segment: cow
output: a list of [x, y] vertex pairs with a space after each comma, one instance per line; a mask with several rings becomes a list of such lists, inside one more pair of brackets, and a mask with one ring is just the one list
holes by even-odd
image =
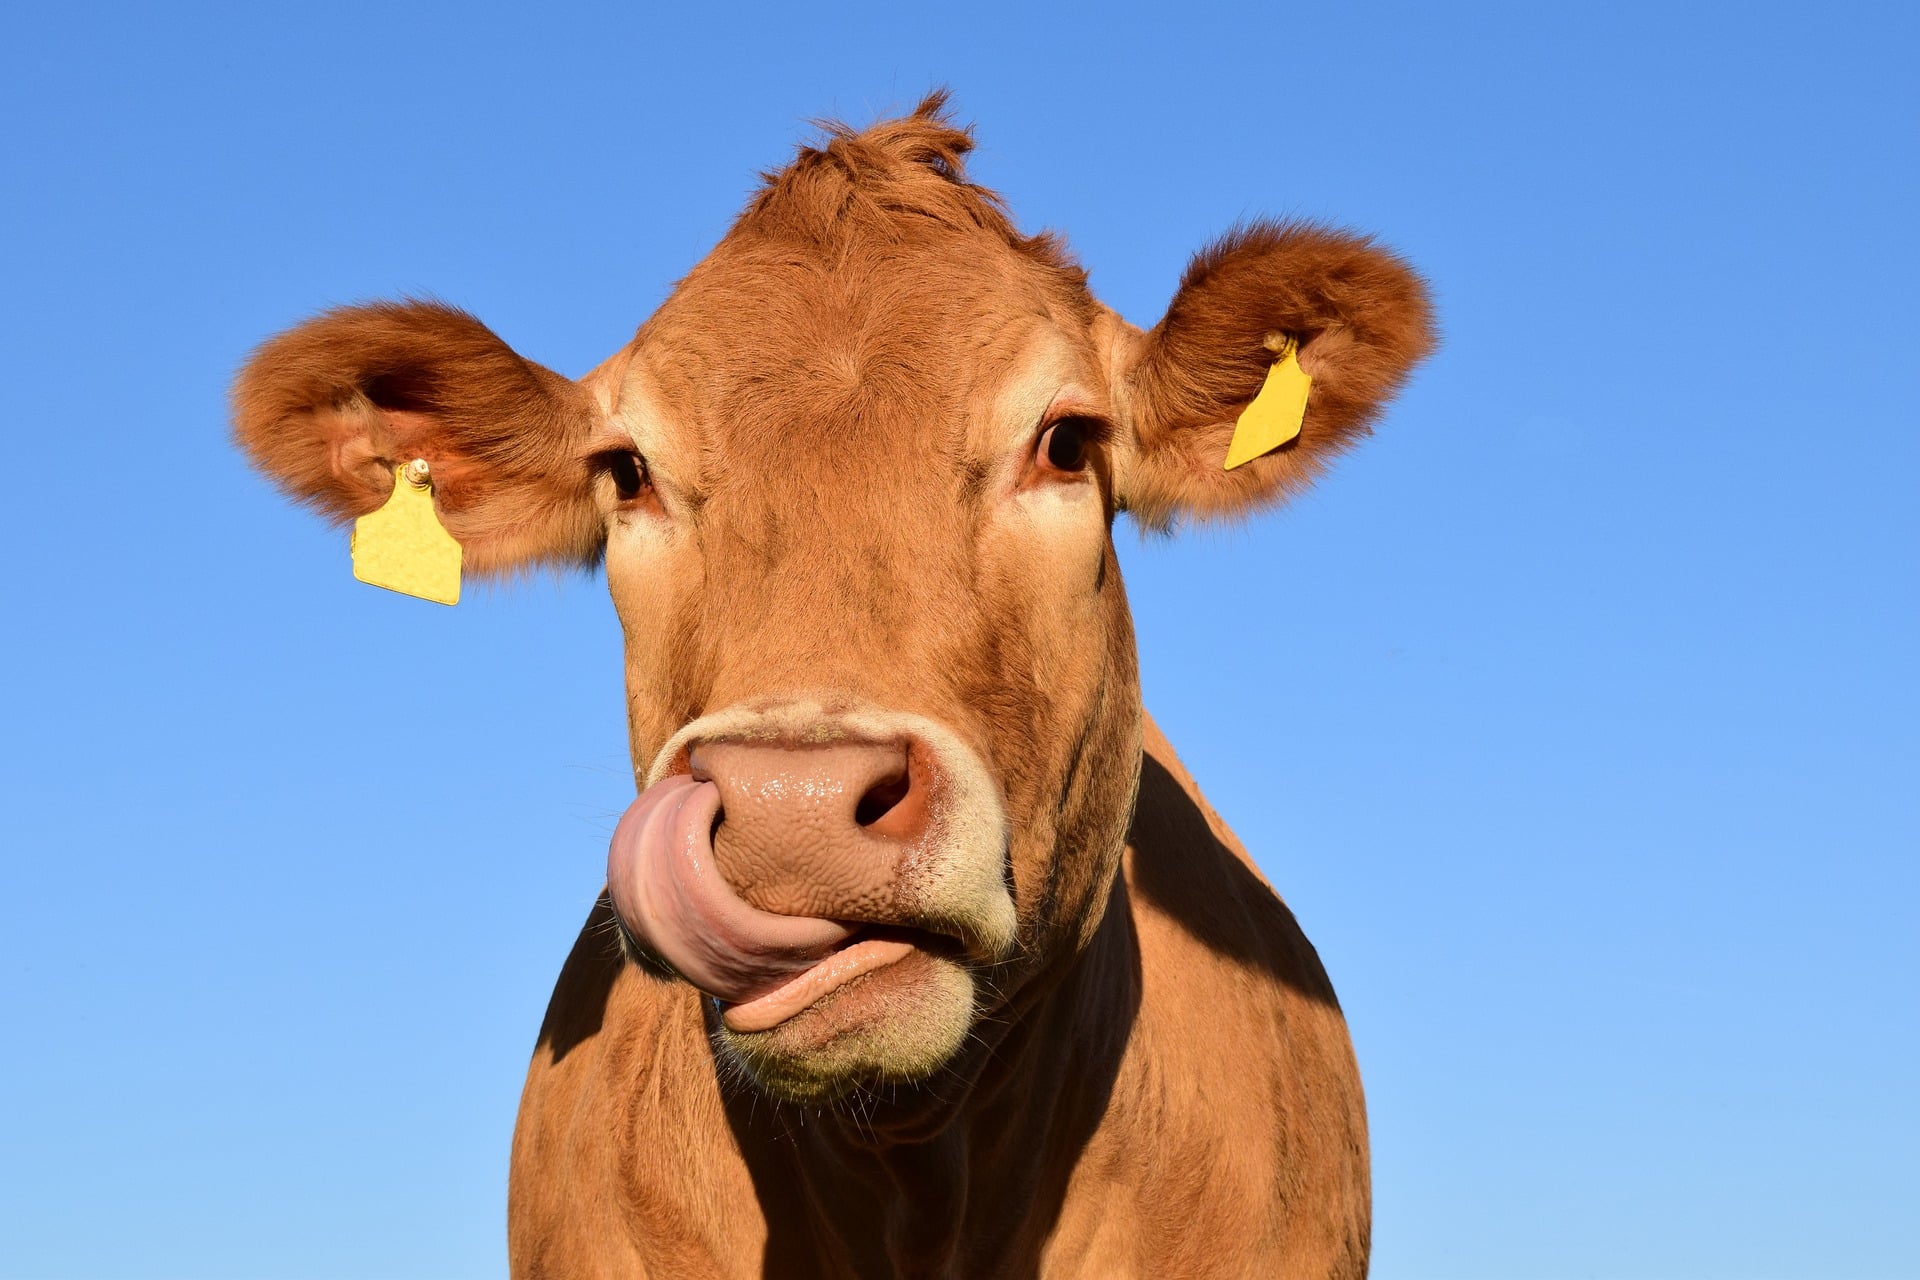
[[[333, 309], [264, 343], [235, 379], [236, 441], [288, 495], [342, 521], [379, 509], [414, 459], [471, 575], [602, 564], [621, 625], [635, 800], [612, 834], [606, 888], [566, 959], [538, 1038], [513, 1137], [509, 1199], [510, 1268], [517, 1277], [961, 1276], [1362, 1276], [1370, 1248], [1369, 1152], [1361, 1084], [1341, 1011], [1314, 949], [1144, 711], [1113, 526], [1122, 511], [1149, 532], [1237, 518], [1293, 495], [1362, 435], [1434, 340], [1426, 288], [1404, 261], [1366, 237], [1299, 220], [1246, 222], [1194, 256], [1162, 320], [1144, 332], [1098, 302], [1061, 239], [1019, 232], [998, 196], [968, 180], [971, 139], [936, 93], [909, 114], [858, 130], [832, 124], [760, 187], [726, 234], [617, 354], [576, 382], [522, 358], [471, 315], [431, 301]], [[1231, 470], [1223, 462], [1237, 422], [1285, 350], [1312, 381], [1297, 436]]]

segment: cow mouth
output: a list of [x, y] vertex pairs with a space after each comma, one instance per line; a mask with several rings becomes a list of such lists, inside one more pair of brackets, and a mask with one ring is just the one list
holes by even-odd
[[958, 959], [958, 940], [928, 931], [895, 926], [871, 926], [862, 928], [824, 958], [765, 993], [740, 1002], [721, 1001], [721, 1022], [730, 1031], [743, 1034], [772, 1030], [847, 985], [918, 953], [929, 953]]
[[649, 786], [620, 819], [609, 850], [608, 886], [615, 911], [626, 935], [644, 951], [721, 1004], [721, 1022], [730, 1031], [743, 1034], [772, 1030], [850, 984], [922, 952], [957, 961], [966, 949], [962, 939], [932, 929], [766, 912], [748, 903], [720, 873], [713, 854], [712, 833], [720, 807], [715, 784], [677, 773]]

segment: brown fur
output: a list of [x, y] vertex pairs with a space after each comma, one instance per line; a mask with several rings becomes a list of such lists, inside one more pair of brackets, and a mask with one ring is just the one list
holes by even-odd
[[[1140, 427], [1141, 454], [1127, 494], [1129, 511], [1150, 527], [1164, 526], [1181, 513], [1205, 520], [1236, 516], [1283, 499], [1309, 485], [1330, 458], [1364, 437], [1371, 421], [1433, 344], [1431, 314], [1419, 278], [1396, 256], [1363, 237], [1305, 223], [1259, 221], [1231, 232], [1195, 257], [1166, 316], [1148, 335], [1130, 380]], [[1300, 343], [1300, 364], [1314, 379], [1302, 430], [1292, 442], [1229, 473], [1220, 468], [1239, 413], [1258, 391], [1273, 357], [1264, 342], [1269, 335], [1287, 335]]]
[[449, 530], [462, 542], [467, 570], [485, 575], [537, 560], [586, 565], [596, 562], [605, 536], [583, 460], [596, 417], [581, 386], [521, 357], [474, 317], [442, 304], [411, 301], [335, 309], [261, 346], [237, 379], [232, 394], [235, 437], [254, 462], [288, 493], [339, 522], [376, 510], [391, 496], [394, 466], [422, 456], [430, 463], [435, 501]]
[[[697, 992], [624, 958], [602, 904], [562, 971], [528, 1078], [514, 1149], [509, 1234], [517, 1276], [967, 1275], [1358, 1276], [1366, 1267], [1368, 1212], [1364, 1106], [1339, 1009], [1311, 948], [1141, 710], [1132, 631], [1109, 525], [1121, 507], [1153, 525], [1240, 512], [1281, 497], [1358, 434], [1430, 341], [1419, 282], [1396, 259], [1359, 238], [1302, 226], [1252, 226], [1198, 256], [1162, 324], [1142, 335], [1099, 306], [1058, 240], [1020, 236], [993, 195], [965, 182], [967, 138], [932, 100], [907, 119], [830, 135], [769, 181], [728, 234], [618, 356], [577, 385], [523, 362], [467, 316], [418, 305], [337, 311], [263, 347], [235, 390], [237, 433], [254, 458], [295, 495], [341, 517], [379, 504], [389, 464], [421, 452], [434, 463], [449, 524], [483, 570], [535, 559], [605, 562], [626, 637], [630, 746], [641, 770], [682, 726], [713, 710], [813, 701], [911, 712], [946, 726], [985, 763], [1005, 801], [1019, 953], [976, 972], [977, 1014], [963, 1049], [903, 1085], [878, 1068], [825, 1066], [840, 1101], [823, 1109], [776, 1101], [751, 1058], [733, 1050]], [[1219, 472], [1233, 416], [1260, 384], [1273, 331], [1296, 336], [1316, 389], [1300, 441], [1229, 476]], [[1050, 408], [1098, 423], [1086, 472], [1053, 473], [1033, 459]], [[641, 442], [654, 490], [623, 505], [590, 458]]]

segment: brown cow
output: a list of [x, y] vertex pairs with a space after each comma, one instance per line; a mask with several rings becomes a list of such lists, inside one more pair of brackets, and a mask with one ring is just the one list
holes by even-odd
[[[1430, 344], [1429, 309], [1413, 272], [1367, 239], [1305, 224], [1254, 223], [1197, 255], [1162, 322], [1142, 333], [1097, 302], [1059, 240], [1018, 234], [995, 195], [965, 181], [968, 138], [932, 98], [912, 115], [801, 150], [622, 351], [577, 383], [524, 360], [469, 315], [423, 302], [338, 309], [269, 341], [234, 390], [239, 442], [288, 493], [342, 519], [380, 506], [399, 462], [427, 459], [439, 515], [482, 575], [542, 561], [587, 566], [602, 558], [625, 634], [630, 742], [640, 794], [613, 837], [608, 888], [561, 972], [526, 1085], [512, 1156], [509, 1250], [519, 1276], [1360, 1276], [1367, 1267], [1370, 1187], [1362, 1094], [1343, 1019], [1314, 951], [1142, 711], [1132, 630], [1110, 533], [1119, 510], [1152, 528], [1243, 513], [1282, 499], [1356, 438]], [[1315, 381], [1299, 437], [1242, 468], [1221, 465], [1238, 413], [1255, 395], [1283, 337]]]

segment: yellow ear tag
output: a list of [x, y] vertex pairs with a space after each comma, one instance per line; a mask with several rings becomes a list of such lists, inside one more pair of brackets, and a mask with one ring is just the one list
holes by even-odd
[[1312, 379], [1298, 364], [1297, 345], [1289, 338], [1269, 369], [1261, 390], [1238, 418], [1225, 460], [1224, 469], [1231, 470], [1272, 451], [1296, 437], [1301, 429]]
[[395, 486], [389, 500], [379, 509], [356, 520], [350, 543], [355, 578], [372, 585], [448, 605], [457, 604], [460, 590], [462, 547], [439, 522], [432, 495], [427, 462], [418, 459], [394, 470]]

